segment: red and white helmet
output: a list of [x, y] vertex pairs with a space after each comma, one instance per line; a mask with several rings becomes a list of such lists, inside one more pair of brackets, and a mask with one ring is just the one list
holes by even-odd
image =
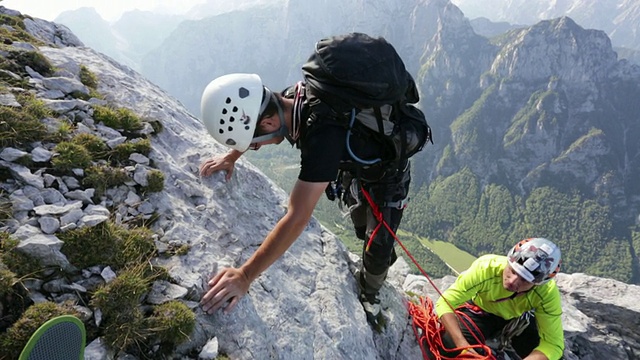
[[560, 271], [561, 257], [561, 251], [554, 243], [544, 238], [529, 238], [521, 241], [512, 248], [507, 255], [509, 264], [517, 274], [526, 280], [537, 285], [544, 284], [554, 277]]

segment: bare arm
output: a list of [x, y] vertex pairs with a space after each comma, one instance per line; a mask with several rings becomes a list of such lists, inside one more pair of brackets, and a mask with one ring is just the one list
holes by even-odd
[[225, 154], [213, 157], [207, 160], [200, 165], [200, 176], [209, 176], [215, 172], [222, 170], [228, 171], [225, 178], [228, 182], [231, 178], [233, 173], [235, 162], [242, 156], [243, 152], [231, 149], [230, 151]]
[[524, 358], [524, 360], [549, 360], [547, 356], [543, 353], [537, 350], [533, 350], [529, 355]]
[[230, 301], [229, 305], [225, 307], [225, 312], [231, 311], [235, 306], [241, 297], [245, 295], [252, 281], [284, 254], [302, 232], [308, 223], [317, 202], [323, 193], [328, 183], [311, 183], [298, 180], [295, 185], [290, 195], [288, 211], [267, 236], [264, 241], [252, 256], [239, 268], [228, 268], [224, 269], [209, 281], [210, 290], [204, 295], [201, 301], [204, 312], [213, 313]]
[[279, 221], [260, 247], [254, 254], [241, 268], [252, 282], [261, 272], [265, 270], [287, 250], [302, 232], [308, 223], [317, 202], [323, 193], [328, 183], [312, 183], [299, 180], [295, 184], [290, 197], [288, 211], [284, 217]]
[[469, 348], [470, 344], [464, 336], [459, 326], [455, 313], [444, 313], [440, 318], [441, 323], [444, 327], [446, 331], [454, 342], [457, 348]]

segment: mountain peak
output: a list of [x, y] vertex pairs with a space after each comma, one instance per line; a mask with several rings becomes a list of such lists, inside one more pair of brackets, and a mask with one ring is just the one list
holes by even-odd
[[493, 73], [502, 78], [507, 78], [529, 82], [547, 81], [553, 77], [564, 79], [569, 83], [582, 83], [604, 78], [607, 74], [617, 63], [617, 55], [612, 49], [610, 40], [604, 32], [597, 30], [585, 30], [568, 17], [563, 17], [558, 19], [543, 21], [533, 26], [509, 32], [506, 42], [491, 68]]

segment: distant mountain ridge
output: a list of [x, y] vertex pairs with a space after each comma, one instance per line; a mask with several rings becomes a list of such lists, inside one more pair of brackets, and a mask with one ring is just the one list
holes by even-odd
[[562, 1], [540, 0], [451, 0], [471, 19], [483, 17], [495, 22], [507, 22], [513, 24], [532, 25], [540, 21], [565, 16], [570, 17], [584, 28], [591, 28], [605, 31], [609, 35], [615, 47], [622, 47], [631, 49], [640, 50], [640, 35], [637, 31], [640, 20], [640, 2], [633, 0], [613, 0], [609, 1], [591, 0], [570, 0]]
[[171, 32], [176, 28], [178, 24], [186, 19], [184, 15], [169, 15], [137, 10], [126, 12], [116, 21], [111, 23], [103, 19], [94, 8], [84, 7], [78, 9], [61, 13], [54, 21], [65, 25], [78, 35], [81, 41], [87, 45], [97, 50], [136, 70], [140, 70], [140, 60], [151, 50], [160, 45]]

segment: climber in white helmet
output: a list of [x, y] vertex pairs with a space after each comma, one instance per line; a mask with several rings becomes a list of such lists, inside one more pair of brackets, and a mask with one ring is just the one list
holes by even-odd
[[496, 338], [500, 340], [501, 350], [512, 350], [520, 357], [527, 360], [556, 360], [562, 357], [564, 349], [564, 336], [561, 318], [562, 310], [559, 290], [556, 285], [554, 278], [560, 269], [561, 257], [560, 249], [552, 242], [543, 238], [528, 238], [515, 245], [506, 256], [492, 255], [484, 255], [473, 262], [469, 269], [459, 275], [454, 284], [446, 290], [436, 303], [436, 312], [445, 330], [442, 355], [452, 357], [466, 353], [474, 353], [484, 356], [482, 344], [488, 339]]

